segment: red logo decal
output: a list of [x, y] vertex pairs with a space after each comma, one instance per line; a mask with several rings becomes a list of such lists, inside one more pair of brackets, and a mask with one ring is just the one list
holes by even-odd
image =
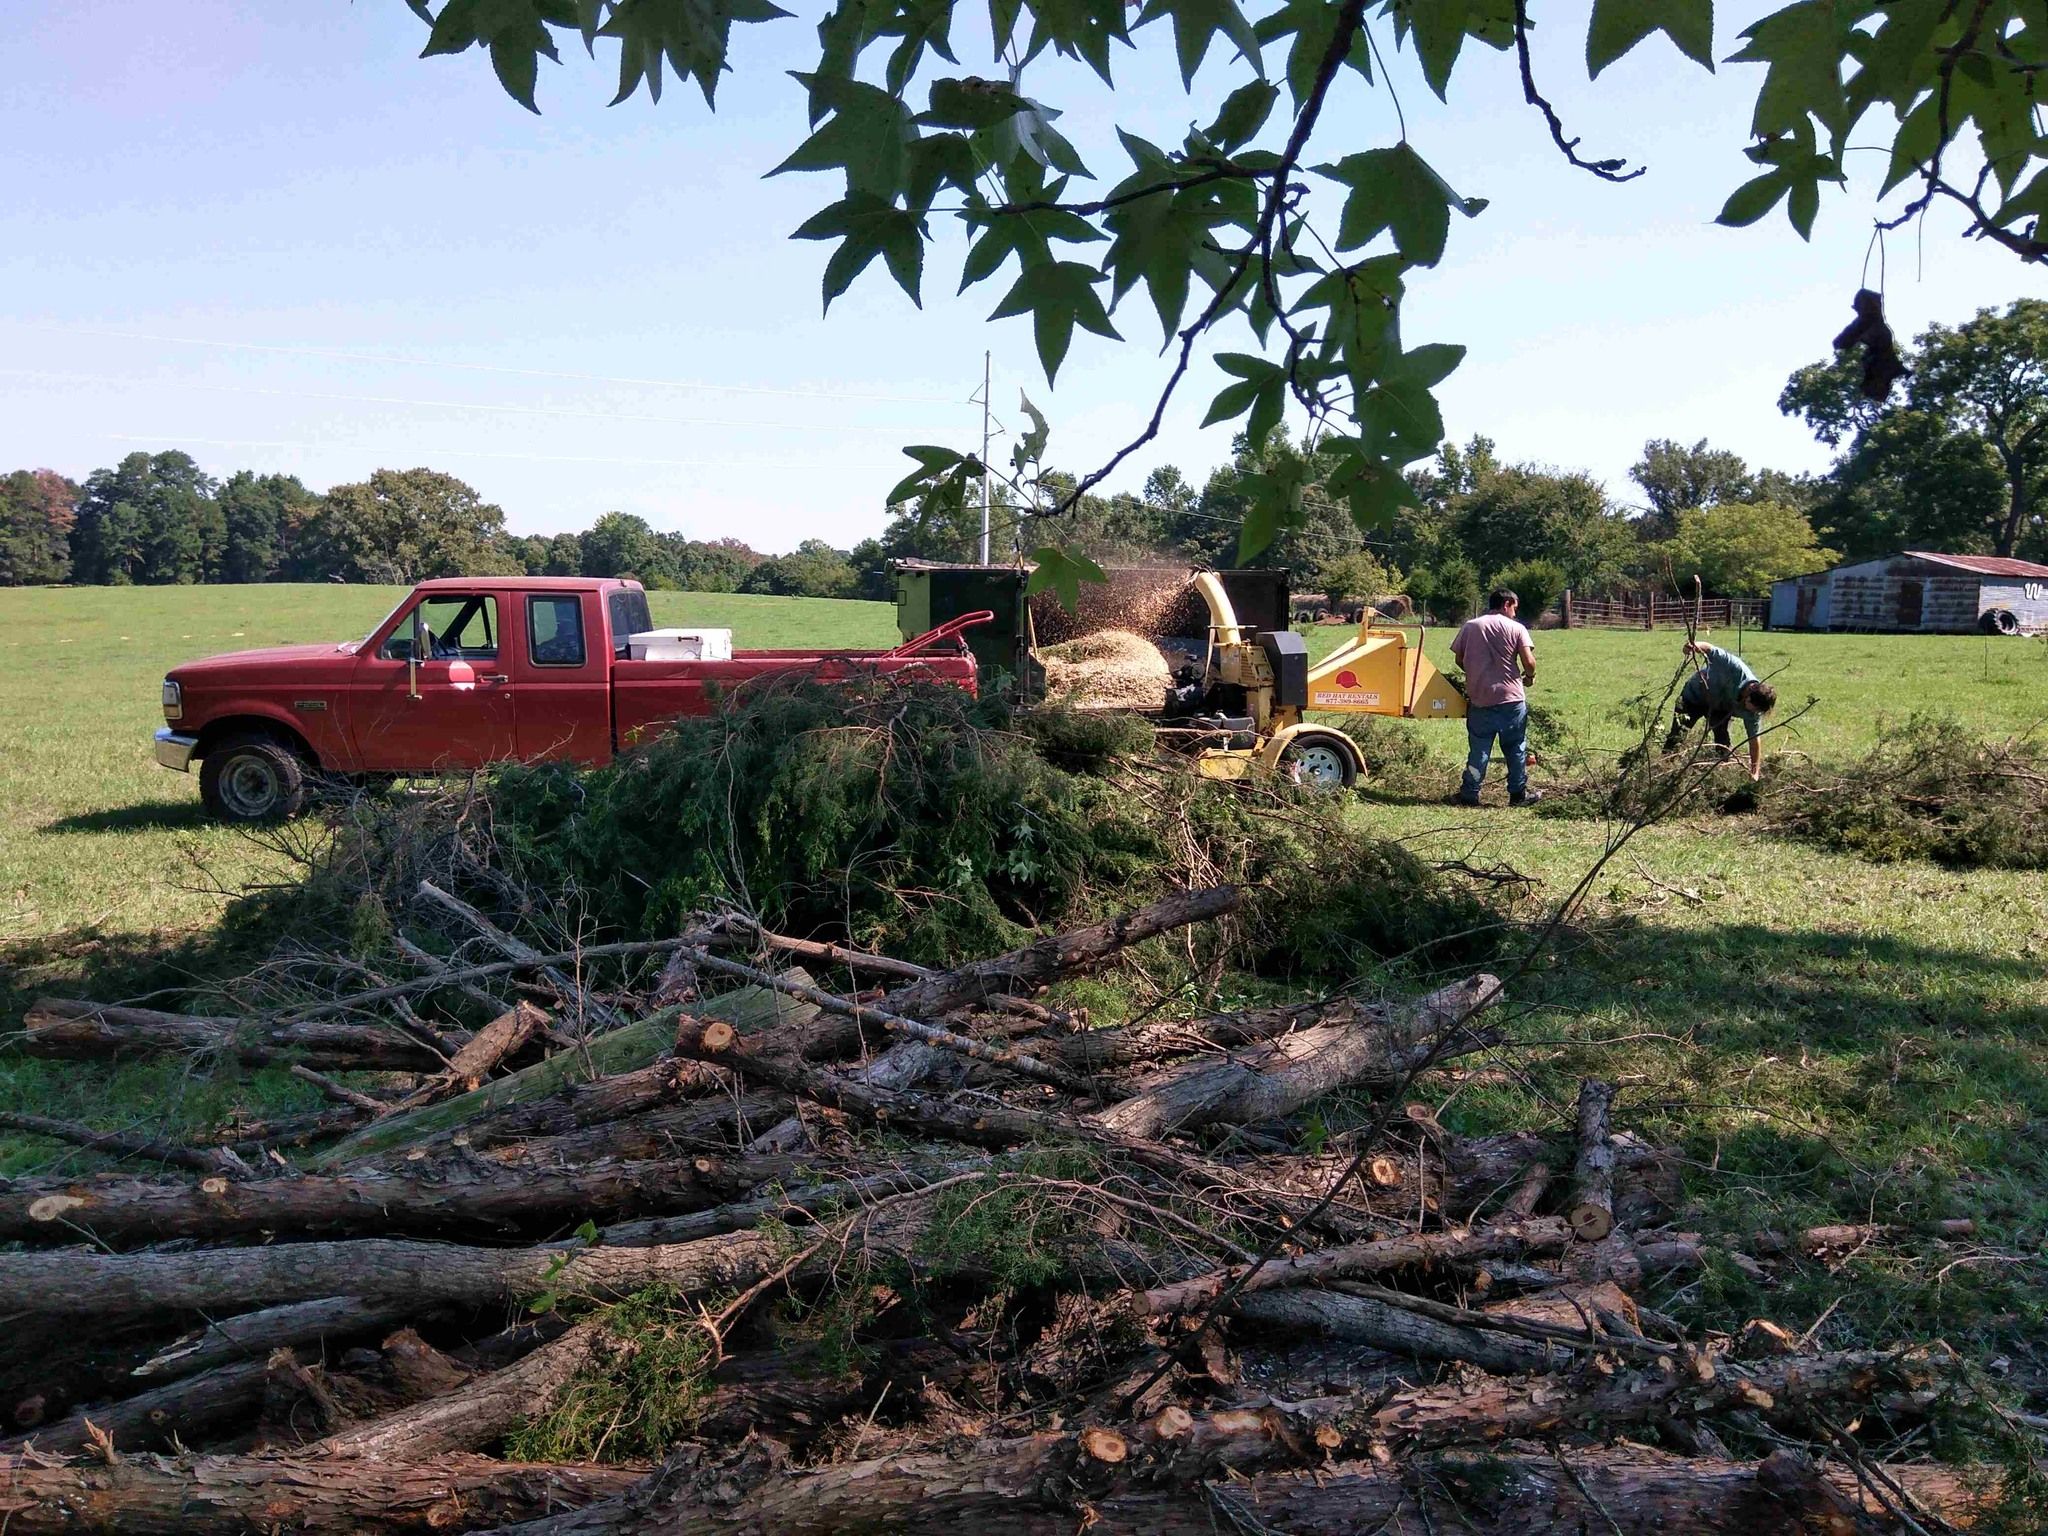
[[1353, 671], [1346, 669], [1337, 674], [1336, 681], [1342, 688], [1351, 689], [1358, 687], [1358, 679]]

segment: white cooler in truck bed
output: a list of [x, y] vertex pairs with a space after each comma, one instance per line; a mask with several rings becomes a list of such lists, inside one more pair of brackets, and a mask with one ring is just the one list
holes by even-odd
[[692, 660], [723, 661], [732, 658], [732, 631], [727, 628], [703, 629], [670, 628], [634, 633], [628, 637], [629, 657], [636, 660], [669, 661]]

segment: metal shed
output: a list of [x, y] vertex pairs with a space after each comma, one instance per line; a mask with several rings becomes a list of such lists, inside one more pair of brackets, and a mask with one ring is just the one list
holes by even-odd
[[1777, 581], [1772, 586], [1770, 621], [1772, 629], [1954, 634], [1977, 632], [2034, 634], [2048, 632], [2048, 565], [2003, 557], [1909, 551]]

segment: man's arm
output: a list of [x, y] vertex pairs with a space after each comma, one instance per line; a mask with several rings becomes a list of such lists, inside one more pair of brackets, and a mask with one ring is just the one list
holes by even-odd
[[1519, 648], [1519, 658], [1524, 684], [1529, 685], [1533, 684], [1536, 674], [1536, 661], [1533, 648], [1533, 642], [1526, 629], [1524, 629]]
[[1456, 633], [1450, 647], [1451, 653], [1462, 669], [1466, 666], [1464, 652], [1464, 648], [1468, 631], [1467, 627], [1461, 626]]
[[1742, 716], [1747, 737], [1749, 764], [1749, 775], [1753, 783], [1760, 780], [1762, 759], [1759, 716], [1753, 712], [1744, 712]]

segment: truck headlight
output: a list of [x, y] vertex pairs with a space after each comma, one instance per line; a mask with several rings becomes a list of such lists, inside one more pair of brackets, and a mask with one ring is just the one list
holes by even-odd
[[182, 717], [182, 686], [177, 682], [166, 679], [162, 684], [162, 703], [163, 715], [167, 722], [176, 722]]

